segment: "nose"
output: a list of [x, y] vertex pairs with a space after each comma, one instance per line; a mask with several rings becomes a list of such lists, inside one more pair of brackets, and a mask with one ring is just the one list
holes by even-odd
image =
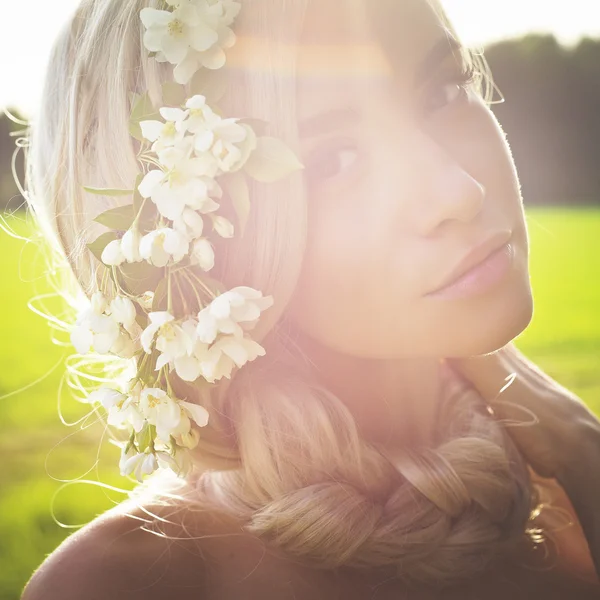
[[435, 235], [447, 222], [456, 221], [468, 222], [474, 220], [482, 210], [486, 193], [485, 186], [469, 173], [466, 166], [458, 161], [442, 147], [429, 138], [429, 143], [425, 149], [427, 158], [423, 162], [422, 173], [428, 173], [428, 177], [419, 185], [415, 186], [420, 192], [414, 202], [410, 203], [411, 219], [418, 233], [425, 238]]

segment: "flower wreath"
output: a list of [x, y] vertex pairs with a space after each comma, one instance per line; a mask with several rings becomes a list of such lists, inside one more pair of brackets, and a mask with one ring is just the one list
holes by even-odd
[[[202, 377], [210, 385], [266, 353], [249, 335], [263, 311], [273, 305], [273, 298], [245, 285], [225, 291], [220, 283], [206, 275], [214, 266], [214, 250], [206, 231], [206, 221], [212, 222], [212, 232], [225, 239], [234, 236], [234, 224], [217, 213], [225, 187], [242, 234], [250, 211], [247, 176], [261, 182], [273, 182], [303, 167], [294, 154], [282, 141], [254, 132], [260, 122], [254, 119], [224, 118], [212, 102], [221, 99], [223, 91], [215, 72], [226, 63], [225, 49], [232, 47], [237, 39], [230, 27], [242, 8], [235, 0], [165, 0], [159, 9], [144, 7], [139, 14], [145, 29], [143, 43], [151, 58], [174, 65], [174, 80], [162, 86], [164, 107], [156, 111], [147, 95], [133, 95], [129, 132], [141, 143], [137, 158], [143, 168], [132, 190], [83, 188], [90, 193], [112, 196], [133, 195], [133, 203], [106, 211], [93, 220], [110, 229], [87, 247], [107, 267], [105, 279], [71, 329], [71, 341], [78, 354], [108, 354], [135, 361], [136, 375], [121, 389], [103, 386], [90, 393], [87, 402], [104, 406], [109, 426], [130, 431], [129, 440], [121, 444], [120, 472], [124, 476], [134, 475], [138, 481], [159, 468], [167, 468], [184, 477], [192, 467], [189, 452], [199, 444], [198, 428], [206, 425], [210, 416], [203, 406], [176, 397], [172, 387], [173, 372], [182, 380], [190, 383]], [[207, 92], [186, 99], [184, 84]], [[103, 291], [110, 279], [113, 292], [110, 301]]]

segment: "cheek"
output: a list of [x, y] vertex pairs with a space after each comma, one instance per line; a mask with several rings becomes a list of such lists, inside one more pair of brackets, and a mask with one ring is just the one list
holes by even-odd
[[[516, 172], [505, 137], [495, 117], [481, 101], [475, 99], [463, 118], [457, 118], [443, 127], [438, 125], [435, 133], [438, 143], [447, 145], [448, 152], [469, 169], [470, 174], [486, 187], [488, 201], [479, 218], [488, 225], [497, 222], [511, 223], [514, 227], [520, 253], [519, 265], [508, 282], [493, 293], [472, 301], [436, 304], [421, 297], [423, 280], [416, 264], [419, 253], [409, 243], [415, 236], [402, 237], [401, 228], [390, 222], [403, 216], [374, 209], [373, 182], [368, 173], [364, 173], [351, 184], [333, 190], [334, 186], [309, 198], [310, 214], [307, 245], [302, 274], [290, 307], [290, 316], [298, 328], [329, 347], [348, 354], [367, 357], [436, 356], [458, 356], [490, 352], [504, 345], [524, 329], [531, 319], [532, 303], [527, 264], [528, 249], [523, 209]], [[398, 195], [406, 178], [393, 174], [399, 179], [391, 186]]]
[[401, 241], [393, 249], [376, 222], [377, 216], [368, 210], [367, 182], [346, 191], [333, 201], [321, 201], [318, 213], [312, 215], [309, 224], [309, 235], [302, 273], [291, 307], [291, 315], [299, 328], [321, 342], [344, 353], [363, 356], [389, 355], [390, 350], [398, 348], [398, 336], [402, 331], [402, 321], [414, 312], [414, 291], [411, 297], [408, 287], [409, 272], [392, 255], [402, 254]]

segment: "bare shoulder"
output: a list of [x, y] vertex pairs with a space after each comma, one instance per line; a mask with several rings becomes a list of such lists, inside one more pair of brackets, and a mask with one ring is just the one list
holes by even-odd
[[600, 598], [597, 586], [558, 573], [508, 569], [456, 590], [456, 595], [449, 591], [438, 596], [410, 592], [399, 583], [375, 581], [369, 577], [343, 570], [333, 573], [305, 567], [276, 553], [257, 538], [245, 532], [240, 524], [215, 512], [155, 505], [139, 505], [124, 503], [99, 517], [66, 539], [39, 567], [27, 585], [21, 600], [148, 600], [172, 598], [179, 600], [267, 600], [271, 598], [279, 600], [333, 600], [339, 598], [350, 600], [406, 598], [450, 599], [484, 597], [490, 600], [516, 600], [537, 597], [547, 600], [579, 600]]
[[70, 536], [53, 552], [47, 557], [28, 582], [22, 596], [22, 600], [80, 600], [84, 598], [91, 600], [128, 600], [162, 598], [172, 585], [185, 587], [189, 596], [178, 592], [177, 598], [182, 600], [188, 597], [202, 600], [204, 583], [202, 566], [205, 562], [201, 552], [191, 548], [189, 543], [185, 548], [172, 540], [155, 534], [145, 529], [148, 513], [157, 514], [151, 508], [143, 509], [124, 503], [98, 517]]
[[24, 590], [21, 600], [142, 600], [162, 600], [171, 597], [181, 600], [238, 600], [242, 598], [275, 598], [279, 599], [332, 597], [315, 594], [326, 585], [319, 576], [276, 554], [257, 538], [245, 532], [237, 522], [216, 511], [187, 509], [152, 504], [141, 506], [130, 503], [124, 503], [97, 518], [65, 540], [34, 573]]

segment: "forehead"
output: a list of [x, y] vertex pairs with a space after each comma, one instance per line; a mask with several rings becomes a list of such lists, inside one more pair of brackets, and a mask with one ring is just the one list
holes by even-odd
[[393, 79], [396, 84], [411, 83], [416, 65], [433, 45], [444, 36], [446, 29], [439, 16], [427, 0], [310, 0], [299, 40], [297, 59], [297, 77], [298, 107], [300, 114], [311, 113], [346, 93], [368, 93], [377, 88], [384, 87]]

